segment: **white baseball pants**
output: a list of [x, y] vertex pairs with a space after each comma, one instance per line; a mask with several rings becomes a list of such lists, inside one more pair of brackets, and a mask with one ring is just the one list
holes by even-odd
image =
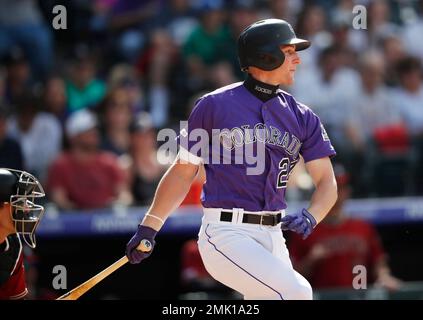
[[[218, 281], [242, 294], [245, 299], [286, 300], [292, 299], [307, 300], [312, 299], [312, 289], [308, 281], [293, 268], [281, 229], [280, 224], [273, 226], [265, 226], [257, 224], [242, 223], [243, 209], [233, 209], [233, 218], [231, 222], [220, 222], [220, 209], [204, 208], [204, 214], [199, 235], [198, 246], [204, 264], [209, 274]], [[264, 212], [255, 212], [260, 215]]]

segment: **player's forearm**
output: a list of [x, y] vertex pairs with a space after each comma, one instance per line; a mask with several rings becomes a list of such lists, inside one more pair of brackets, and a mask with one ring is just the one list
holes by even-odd
[[316, 185], [316, 188], [312, 196], [310, 205], [308, 210], [314, 217], [318, 223], [323, 220], [326, 215], [336, 202], [337, 196], [337, 191], [336, 180], [329, 178], [323, 179]]
[[326, 157], [306, 162], [306, 168], [312, 179], [315, 186], [315, 190], [312, 196], [310, 205], [308, 209], [318, 223], [323, 219], [336, 202], [337, 196], [337, 185], [331, 162], [328, 156]]
[[187, 194], [194, 179], [198, 171], [198, 167], [191, 164], [179, 164], [177, 163], [172, 165], [160, 181], [152, 204], [146, 214], [142, 222], [142, 224], [150, 227], [156, 230], [160, 230], [164, 221], [175, 209], [177, 209], [184, 199]]

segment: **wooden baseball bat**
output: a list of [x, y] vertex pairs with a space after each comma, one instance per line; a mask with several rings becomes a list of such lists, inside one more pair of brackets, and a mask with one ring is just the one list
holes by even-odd
[[[94, 276], [77, 287], [68, 292], [56, 299], [57, 300], [76, 300], [101, 281], [115, 271], [124, 265], [129, 261], [127, 257], [124, 256], [118, 260], [108, 267]], [[151, 249], [151, 245], [148, 241], [147, 244], [144, 239], [136, 249], [145, 252], [149, 252]]]

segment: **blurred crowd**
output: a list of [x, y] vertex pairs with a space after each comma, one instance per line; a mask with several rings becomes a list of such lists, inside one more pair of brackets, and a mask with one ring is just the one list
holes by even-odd
[[[0, 0], [0, 166], [27, 170], [36, 175], [46, 187], [49, 198], [61, 209], [89, 209], [116, 205], [147, 205], [152, 199], [157, 183], [167, 168], [158, 162], [157, 132], [162, 128], [174, 128], [178, 133], [180, 120], [186, 120], [195, 101], [202, 93], [244, 79], [237, 62], [236, 41], [239, 34], [246, 26], [259, 19], [273, 17], [287, 20], [294, 26], [299, 37], [311, 40], [311, 48], [300, 53], [301, 61], [293, 88], [283, 88], [314, 110], [322, 120], [338, 153], [337, 161], [342, 162], [351, 173], [352, 197], [421, 195], [423, 183], [422, 157], [423, 153], [423, 97], [422, 74], [423, 42], [418, 40], [423, 32], [423, 1], [285, 0], [72, 0], [65, 3], [67, 16], [66, 29], [54, 30], [52, 8], [61, 2], [28, 0], [12, 1]], [[353, 29], [354, 5], [363, 4], [367, 9], [366, 29]], [[185, 203], [197, 202], [201, 187], [195, 184]]]

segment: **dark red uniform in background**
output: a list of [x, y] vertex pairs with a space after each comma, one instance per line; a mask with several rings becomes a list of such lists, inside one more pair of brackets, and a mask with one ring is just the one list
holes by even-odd
[[328, 252], [326, 256], [317, 261], [313, 269], [312, 273], [308, 279], [314, 288], [345, 287], [351, 287], [355, 276], [358, 275], [353, 273], [354, 266], [361, 265], [366, 267], [369, 282], [374, 282], [373, 278], [375, 266], [380, 260], [384, 258], [384, 253], [378, 236], [374, 228], [368, 223], [364, 221], [346, 218], [341, 223], [333, 224], [321, 223], [307, 239], [303, 240], [298, 236], [293, 234], [289, 242], [290, 255], [294, 263], [299, 261], [309, 254], [313, 247], [320, 244]]
[[18, 234], [14, 234], [8, 236], [4, 242], [0, 246], [0, 300], [11, 299], [23, 299], [28, 293], [25, 280], [25, 272], [23, 262], [23, 246]]

